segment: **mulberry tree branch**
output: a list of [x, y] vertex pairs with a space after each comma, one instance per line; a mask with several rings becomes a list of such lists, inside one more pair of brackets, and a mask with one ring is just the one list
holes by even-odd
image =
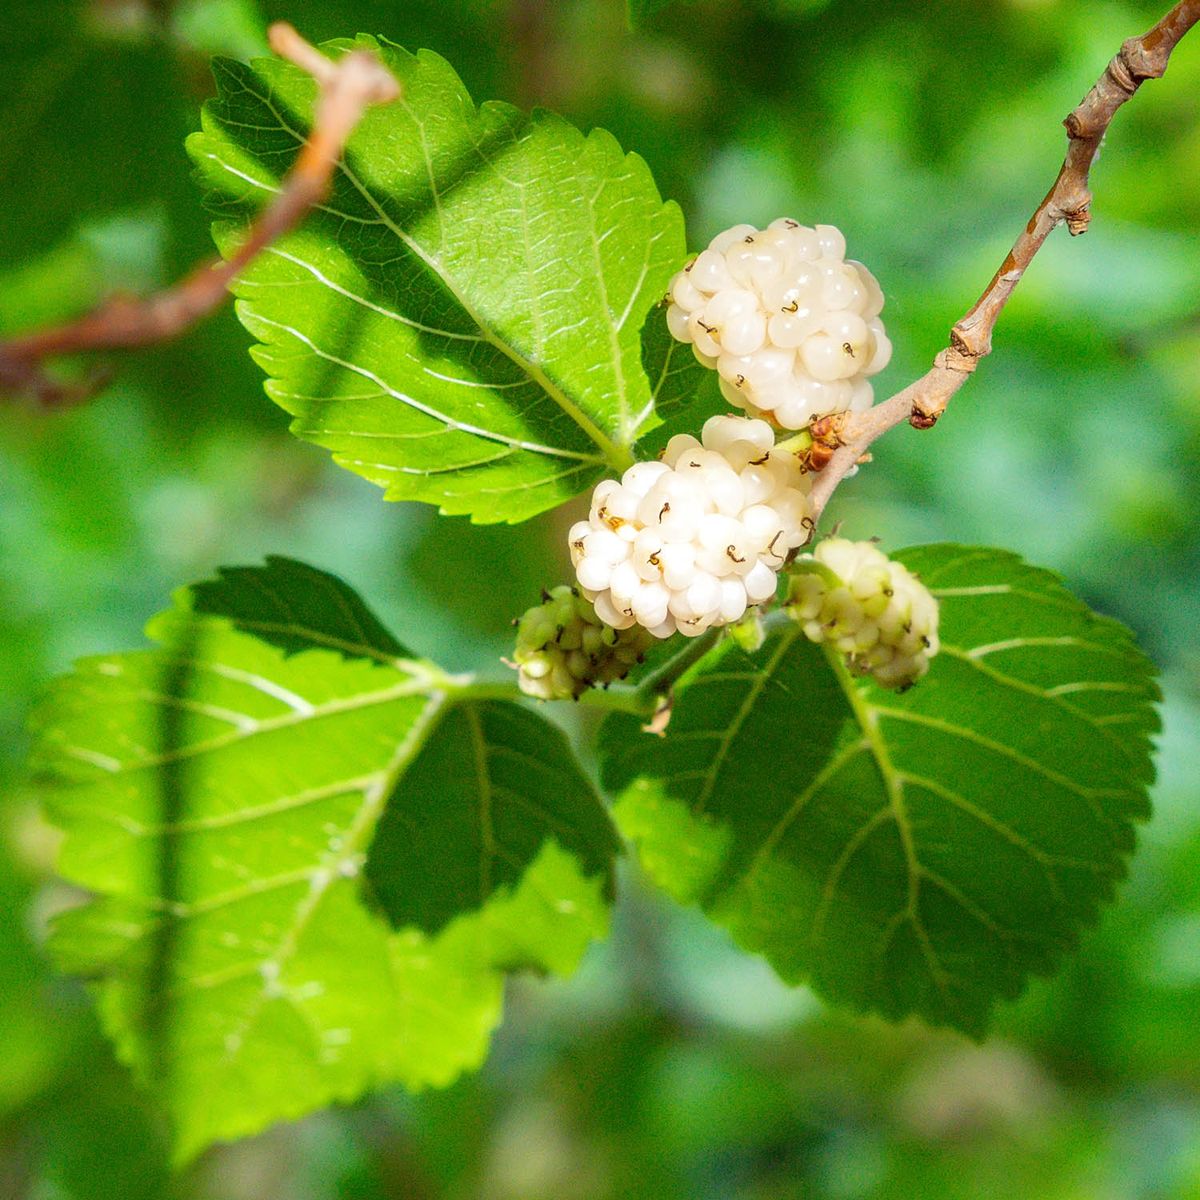
[[248, 231], [245, 241], [227, 260], [216, 259], [202, 265], [172, 287], [145, 298], [115, 296], [77, 320], [0, 342], [0, 392], [29, 395], [51, 408], [87, 400], [103, 383], [106, 376], [96, 375], [85, 384], [65, 384], [45, 373], [44, 363], [55, 356], [94, 351], [142, 347], [174, 338], [222, 304], [235, 277], [267, 246], [296, 226], [328, 193], [335, 168], [347, 140], [369, 107], [399, 98], [400, 85], [375, 56], [365, 51], [353, 51], [335, 61], [327, 58], [286, 23], [276, 23], [268, 30], [271, 49], [313, 76], [320, 89], [311, 133], [276, 197]]
[[1118, 109], [1135, 93], [1144, 80], [1163, 76], [1175, 45], [1200, 18], [1200, 0], [1181, 0], [1147, 34], [1127, 40], [1083, 101], [1064, 120], [1069, 139], [1065, 160], [1053, 185], [978, 300], [951, 330], [950, 344], [937, 355], [930, 370], [907, 387], [867, 411], [845, 416], [832, 430], [825, 444], [834, 450], [825, 467], [815, 477], [813, 491], [815, 514], [819, 516], [837, 486], [879, 436], [905, 421], [918, 429], [930, 429], [985, 355], [991, 352], [993, 328], [1013, 291], [1049, 234], [1064, 222], [1073, 236], [1086, 232], [1090, 217], [1089, 173], [1109, 125]]

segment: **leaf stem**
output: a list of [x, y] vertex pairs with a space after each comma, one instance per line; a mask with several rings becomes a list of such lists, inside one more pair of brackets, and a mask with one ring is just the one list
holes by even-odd
[[[578, 698], [579, 703], [592, 707], [646, 717], [653, 716], [662, 698], [681, 677], [716, 645], [723, 631], [712, 629], [693, 639], [677, 654], [633, 687], [592, 688]], [[529, 699], [521, 690], [515, 678], [510, 680], [480, 679], [469, 675], [448, 676], [441, 685], [456, 702], [465, 702], [493, 699], [517, 702]]]
[[[580, 695], [579, 702], [592, 707], [646, 716], [652, 715], [657, 704], [657, 693], [645, 691], [644, 684], [636, 688], [615, 686], [608, 689], [592, 689]], [[461, 703], [484, 700], [502, 700], [512, 702], [528, 701], [529, 697], [521, 691], [516, 680], [478, 680], [472, 675], [450, 676], [446, 689], [455, 701]]]
[[491, 699], [512, 701], [521, 699], [523, 695], [520, 691], [516, 680], [478, 680], [474, 675], [451, 676], [448, 689], [455, 702], [466, 702]]
[[686, 672], [692, 666], [702, 658], [715, 646], [721, 635], [721, 631], [714, 628], [695, 638], [678, 654], [639, 683], [636, 692], [654, 700], [656, 706], [658, 698], [665, 694]]
[[804, 428], [789, 438], [776, 441], [775, 449], [784, 453], [790, 453], [798, 457], [803, 456], [807, 451], [811, 450], [814, 443], [814, 438], [810, 428]]
[[634, 688], [624, 687], [611, 687], [607, 689], [592, 689], [580, 696], [580, 703], [605, 710], [623, 712], [642, 717], [652, 717], [657, 706], [657, 695], [643, 692], [641, 686]]

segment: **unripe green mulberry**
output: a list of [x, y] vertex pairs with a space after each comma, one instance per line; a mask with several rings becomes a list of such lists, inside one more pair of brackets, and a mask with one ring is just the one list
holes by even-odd
[[938, 651], [938, 604], [932, 594], [902, 563], [891, 561], [874, 544], [830, 537], [818, 545], [813, 554], [797, 562], [798, 571], [790, 579], [787, 611], [813, 642], [830, 644], [846, 656], [848, 666], [857, 673], [870, 675], [883, 687], [905, 689], [926, 673], [929, 661]]
[[512, 664], [518, 671], [521, 692], [542, 699], [577, 699], [586, 689], [624, 679], [655, 639], [638, 624], [619, 631], [601, 622], [591, 603], [574, 588], [562, 585], [545, 594], [544, 602], [527, 610], [517, 623], [517, 637]]

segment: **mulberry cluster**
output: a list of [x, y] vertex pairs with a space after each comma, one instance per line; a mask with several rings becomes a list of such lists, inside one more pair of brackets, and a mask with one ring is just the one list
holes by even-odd
[[590, 603], [573, 588], [563, 585], [546, 594], [545, 602], [526, 611], [519, 621], [513, 664], [519, 670], [519, 687], [523, 693], [545, 700], [576, 698], [589, 688], [623, 679], [653, 643], [648, 633], [639, 627], [618, 630], [601, 622]]
[[811, 509], [808, 483], [793, 454], [775, 450], [774, 432], [765, 421], [722, 415], [706, 421], [700, 441], [686, 434], [671, 438], [661, 460], [634, 464], [619, 481], [604, 480], [595, 488], [589, 520], [577, 522], [569, 532], [571, 556], [580, 586], [601, 620], [619, 630], [638, 624], [660, 639], [677, 631], [691, 637], [741, 619], [747, 608], [774, 597], [777, 573], [793, 551], [807, 540]]
[[833, 582], [821, 571], [797, 572], [790, 580], [787, 612], [801, 625], [806, 636], [815, 643], [827, 642], [846, 655], [849, 667], [860, 674], [869, 674], [883, 687], [905, 689], [926, 673], [930, 659], [938, 652], [938, 604], [930, 592], [903, 564], [891, 560], [870, 543], [830, 537], [818, 545], [812, 557], [837, 579]]
[[740, 224], [722, 233], [672, 280], [667, 323], [674, 338], [692, 345], [699, 362], [720, 372], [721, 390], [729, 402], [753, 416], [764, 416], [790, 431], [805, 427], [816, 417], [848, 410], [864, 410], [873, 403], [871, 377], [885, 368], [893, 350], [879, 317], [885, 300], [878, 283], [863, 264], [845, 260], [846, 240], [834, 226], [807, 227], [783, 217], [762, 230]]

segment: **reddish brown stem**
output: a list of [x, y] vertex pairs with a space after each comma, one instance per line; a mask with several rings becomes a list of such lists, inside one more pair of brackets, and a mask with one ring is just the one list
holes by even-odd
[[288, 23], [277, 23], [268, 30], [272, 50], [313, 75], [320, 88], [311, 134], [273, 202], [260, 214], [242, 244], [228, 259], [206, 262], [171, 287], [146, 298], [115, 296], [77, 320], [0, 342], [0, 391], [31, 395], [49, 407], [85, 401], [107, 378], [97, 374], [84, 385], [66, 385], [45, 374], [44, 363], [54, 356], [92, 351], [135, 348], [163, 342], [180, 334], [225, 302], [231, 282], [266, 247], [293, 228], [327, 196], [333, 174], [347, 140], [369, 106], [395, 100], [400, 94], [399, 84], [379, 61], [367, 51], [353, 51], [334, 62], [305, 41]]
[[1113, 116], [1146, 79], [1162, 77], [1176, 44], [1200, 18], [1200, 0], [1181, 0], [1144, 36], [1127, 40], [1080, 105], [1064, 120], [1069, 140], [1065, 160], [1054, 183], [980, 297], [951, 330], [950, 345], [938, 354], [930, 371], [901, 391], [865, 412], [844, 417], [837, 432], [841, 444], [814, 482], [813, 501], [818, 516], [837, 486], [877, 437], [906, 421], [919, 430], [933, 427], [954, 395], [992, 348], [992, 333], [1005, 304], [1048, 235], [1064, 222], [1073, 236], [1087, 231], [1090, 215], [1089, 173]]

